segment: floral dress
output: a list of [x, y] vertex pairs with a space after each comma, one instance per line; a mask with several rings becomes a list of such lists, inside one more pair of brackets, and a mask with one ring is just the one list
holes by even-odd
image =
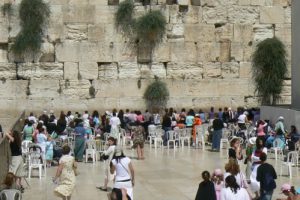
[[141, 126], [136, 126], [138, 127], [134, 128], [134, 135], [133, 144], [133, 148], [136, 148], [139, 144], [142, 149], [144, 146], [144, 132], [145, 132], [143, 127]]
[[75, 160], [74, 162], [74, 157], [73, 157], [69, 155], [63, 155], [58, 163], [63, 164], [63, 169], [60, 178], [60, 182], [58, 186], [56, 187], [54, 191], [66, 197], [67, 196], [71, 196], [72, 193], [75, 185], [75, 180], [76, 180], [74, 171], [73, 167]]

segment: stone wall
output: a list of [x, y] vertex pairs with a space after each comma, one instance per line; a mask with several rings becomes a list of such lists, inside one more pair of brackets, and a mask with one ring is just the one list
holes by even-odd
[[[137, 53], [131, 50], [126, 39], [114, 28], [114, 16], [117, 6], [108, 6], [108, 0], [47, 0], [51, 6], [51, 17], [40, 53], [33, 55], [29, 53], [23, 56], [14, 56], [10, 50], [11, 44], [20, 29], [18, 15], [18, 8], [21, 0], [12, 1], [13, 15], [0, 17], [0, 81], [0, 106], [2, 110], [8, 109], [17, 111], [26, 108], [30, 110], [53, 109], [57, 110], [64, 109], [80, 110], [91, 109], [130, 108], [143, 109], [145, 105], [142, 97], [145, 89], [156, 75], [166, 82], [170, 90], [170, 100], [167, 105], [178, 108], [189, 107], [230, 106], [234, 107], [242, 105], [253, 106], [258, 105], [254, 92], [251, 76], [251, 55], [256, 44], [263, 39], [276, 36], [285, 43], [289, 54], [289, 70], [290, 68], [291, 30], [291, 0], [179, 0], [177, 5], [167, 5], [164, 0], [153, 1], [152, 10], [162, 10], [167, 20], [167, 33], [162, 43], [154, 52], [151, 64], [147, 63], [141, 64], [137, 62]], [[290, 103], [290, 71], [282, 95], [282, 103]], [[136, 2], [136, 14], [139, 15], [149, 9]], [[10, 0], [0, 0], [1, 5]], [[137, 87], [140, 80], [141, 88]]]

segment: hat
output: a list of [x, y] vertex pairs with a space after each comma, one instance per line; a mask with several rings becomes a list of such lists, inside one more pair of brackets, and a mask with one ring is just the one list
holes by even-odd
[[291, 185], [287, 183], [286, 183], [281, 186], [281, 190], [282, 192], [286, 191], [290, 191], [291, 189]]
[[118, 157], [119, 155], [120, 157], [123, 153], [123, 151], [122, 147], [118, 146], [116, 146], [114, 151], [114, 155]]
[[252, 137], [249, 139], [249, 143], [253, 145], [256, 143], [256, 139], [258, 139], [256, 137]]
[[108, 115], [111, 113], [109, 111], [105, 111], [105, 114]]
[[222, 170], [220, 169], [215, 169], [214, 171], [214, 175], [219, 176], [217, 175], [222, 175]]
[[200, 117], [200, 114], [195, 114], [195, 117]]
[[279, 116], [278, 119], [278, 121], [283, 120], [284, 120], [284, 117], [283, 116]]

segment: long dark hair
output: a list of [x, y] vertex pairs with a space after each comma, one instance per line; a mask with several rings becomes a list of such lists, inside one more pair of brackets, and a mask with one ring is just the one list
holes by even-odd
[[18, 131], [14, 130], [13, 131], [13, 135], [12, 135], [14, 139], [14, 142], [19, 146], [17, 147], [21, 148], [21, 141], [22, 143], [21, 139], [21, 135]]
[[206, 182], [210, 181], [210, 173], [207, 171], [203, 171], [202, 173], [202, 177], [205, 183]]
[[232, 192], [236, 194], [238, 189], [240, 189], [240, 187], [237, 183], [235, 177], [232, 175], [228, 175], [230, 176], [226, 177], [225, 181], [226, 183], [226, 187], [229, 187], [232, 191]]

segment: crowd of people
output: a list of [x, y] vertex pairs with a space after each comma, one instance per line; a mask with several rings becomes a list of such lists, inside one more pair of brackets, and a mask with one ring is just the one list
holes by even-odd
[[[199, 186], [196, 199], [216, 199], [221, 200], [238, 199], [272, 199], [272, 194], [276, 186], [275, 180], [277, 176], [273, 167], [266, 162], [267, 156], [267, 148], [272, 147], [274, 140], [279, 139], [285, 155], [290, 151], [294, 151], [300, 138], [297, 128], [293, 125], [290, 132], [286, 130], [283, 117], [279, 117], [273, 129], [268, 121], [260, 120], [258, 109], [250, 109], [238, 108], [236, 112], [229, 108], [219, 108], [217, 112], [212, 106], [206, 113], [201, 109], [197, 112], [193, 109], [185, 110], [184, 108], [179, 112], [172, 108], [166, 109], [161, 113], [150, 113], [147, 109], [144, 113], [140, 111], [120, 110], [113, 109], [112, 112], [106, 111], [101, 116], [97, 110], [91, 114], [87, 111], [82, 113], [69, 111], [65, 114], [62, 110], [57, 118], [53, 111], [45, 111], [38, 117], [31, 113], [25, 121], [22, 133], [15, 131], [4, 134], [10, 142], [12, 157], [10, 172], [7, 176], [3, 188], [15, 188], [24, 191], [21, 181], [23, 170], [23, 161], [21, 145], [21, 141], [29, 141], [38, 145], [41, 149], [48, 167], [55, 164], [54, 160], [58, 157], [58, 167], [53, 182], [58, 184], [55, 190], [55, 194], [62, 199], [71, 199], [72, 192], [75, 185], [77, 170], [77, 162], [82, 162], [86, 145], [86, 141], [94, 137], [107, 141], [107, 148], [100, 157], [105, 158], [105, 173], [104, 184], [97, 189], [108, 192], [108, 182], [114, 181], [113, 191], [109, 194], [111, 199], [133, 199], [134, 171], [130, 158], [126, 157], [120, 146], [120, 139], [121, 129], [130, 134], [133, 142], [132, 148], [136, 149], [138, 160], [144, 160], [144, 143], [148, 135], [148, 125], [160, 125], [164, 131], [163, 145], [167, 145], [168, 137], [168, 131], [178, 128], [192, 128], [191, 137], [192, 146], [195, 146], [197, 134], [196, 126], [208, 123], [208, 141], [212, 144], [211, 151], [220, 151], [220, 141], [222, 137], [224, 128], [230, 125], [238, 127], [239, 131], [245, 131], [248, 123], [255, 127], [256, 132], [255, 137], [247, 138], [247, 146], [242, 145], [238, 134], [230, 140], [230, 147], [228, 153], [229, 159], [224, 172], [220, 169], [216, 169], [211, 176], [207, 170], [202, 173], [203, 181]], [[282, 192], [288, 196], [288, 200], [295, 200], [300, 199], [292, 186], [284, 184]], [[67, 145], [62, 145], [59, 149], [56, 143], [58, 139], [65, 140], [70, 133], [74, 134], [74, 149]], [[245, 173], [241, 172], [240, 166], [243, 162], [247, 165]]]

